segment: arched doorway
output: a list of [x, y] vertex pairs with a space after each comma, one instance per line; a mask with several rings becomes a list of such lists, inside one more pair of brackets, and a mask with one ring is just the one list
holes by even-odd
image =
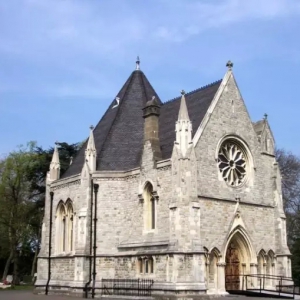
[[246, 274], [250, 274], [250, 263], [253, 258], [255, 254], [251, 246], [249, 239], [246, 234], [242, 229], [237, 229], [231, 236], [227, 244], [227, 248], [225, 254], [225, 264], [226, 262], [225, 271], [225, 288], [227, 291], [238, 290], [242, 288], [242, 275]]
[[227, 249], [226, 253], [226, 257], [225, 278], [225, 286], [226, 290], [239, 290], [240, 286], [240, 257], [239, 250], [237, 244], [233, 241], [234, 242], [230, 243]]

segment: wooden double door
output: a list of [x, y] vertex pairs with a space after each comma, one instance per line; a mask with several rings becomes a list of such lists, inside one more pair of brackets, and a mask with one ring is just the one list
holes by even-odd
[[226, 257], [225, 278], [225, 286], [226, 290], [230, 291], [231, 290], [239, 290], [240, 288], [240, 267], [239, 252], [237, 247], [232, 243], [229, 246], [226, 253]]

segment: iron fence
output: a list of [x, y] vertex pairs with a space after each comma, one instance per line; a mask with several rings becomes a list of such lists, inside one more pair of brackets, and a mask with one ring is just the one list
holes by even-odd
[[102, 279], [102, 295], [123, 295], [128, 296], [126, 295], [133, 296], [151, 296], [152, 288], [154, 281], [150, 279]]

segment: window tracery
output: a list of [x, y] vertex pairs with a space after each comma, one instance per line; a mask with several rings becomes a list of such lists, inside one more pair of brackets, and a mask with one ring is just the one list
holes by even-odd
[[228, 139], [222, 143], [218, 153], [218, 167], [222, 177], [227, 184], [233, 187], [236, 187], [240, 185], [246, 180], [248, 164], [247, 153], [245, 149], [241, 144], [236, 141], [232, 139]]
[[74, 242], [73, 239], [74, 235], [73, 230], [73, 209], [72, 202], [68, 200], [66, 204], [65, 205], [62, 201], [58, 204], [57, 208], [56, 217], [56, 245], [55, 250], [56, 248], [56, 253], [63, 253], [73, 251], [73, 246]]

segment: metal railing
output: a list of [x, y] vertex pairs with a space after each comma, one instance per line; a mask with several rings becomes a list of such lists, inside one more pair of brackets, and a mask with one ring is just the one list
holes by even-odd
[[101, 290], [102, 290], [101, 294], [104, 295], [121, 295], [128, 296], [126, 295], [135, 296], [151, 296], [152, 288], [154, 281], [150, 279], [102, 279], [102, 285]]
[[[225, 282], [230, 284], [233, 281], [239, 284], [239, 288], [234, 290], [237, 292], [238, 290], [243, 291], [255, 292], [257, 293], [264, 294], [268, 293], [280, 296], [284, 296], [293, 298], [297, 295], [300, 295], [300, 285], [295, 282], [292, 278], [283, 276], [279, 276], [262, 274], [248, 274], [250, 275], [227, 275]], [[239, 278], [239, 280], [230, 280], [230, 279], [233, 276], [233, 279]]]

